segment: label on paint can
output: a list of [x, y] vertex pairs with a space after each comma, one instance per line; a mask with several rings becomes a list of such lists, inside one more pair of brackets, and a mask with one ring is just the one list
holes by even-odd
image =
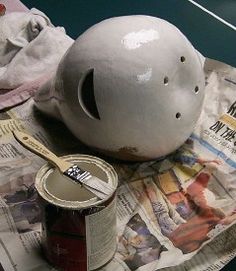
[[116, 220], [116, 216], [115, 212], [116, 206], [116, 202], [114, 199], [106, 208], [99, 212], [97, 212], [91, 215], [86, 216], [85, 220], [86, 224], [87, 249], [88, 261], [88, 265], [90, 270], [96, 269], [102, 266], [108, 262], [112, 257], [116, 248], [116, 227], [113, 222]]
[[64, 159], [71, 162], [80, 164], [81, 167], [85, 167], [85, 170], [90, 170], [93, 175], [97, 174], [102, 179], [104, 179], [114, 186], [114, 192], [106, 198], [102, 200], [98, 198], [81, 186], [65, 179], [58, 171], [48, 165], [41, 168], [36, 177], [35, 185], [40, 197], [42, 203], [43, 215], [42, 231], [43, 235], [43, 245], [46, 256], [53, 265], [67, 271], [88, 271], [97, 269], [104, 265], [111, 260], [116, 250], [117, 241], [116, 230], [116, 190], [118, 183], [117, 175], [112, 167], [101, 159], [92, 156], [84, 155], [72, 155]]

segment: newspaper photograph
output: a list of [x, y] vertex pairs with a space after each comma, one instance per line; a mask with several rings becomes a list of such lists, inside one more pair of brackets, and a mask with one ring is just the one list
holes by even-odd
[[[205, 65], [206, 82], [205, 99], [202, 112], [195, 130], [182, 147], [164, 159], [145, 162], [128, 163], [105, 159], [114, 166], [119, 178], [119, 187], [117, 193], [117, 250], [114, 258], [100, 271], [126, 271], [185, 270], [219, 270], [231, 260], [236, 254], [236, 236], [235, 232], [236, 212], [236, 172], [236, 69], [219, 62], [207, 59]], [[37, 201], [38, 196], [34, 186], [34, 179], [37, 172], [46, 161], [25, 149], [14, 139], [12, 131], [17, 130], [27, 132], [53, 151], [58, 155], [77, 153], [84, 153], [94, 155], [98, 155], [78, 141], [61, 122], [48, 118], [39, 112], [34, 106], [34, 102], [32, 97], [25, 102], [8, 110], [0, 111], [0, 266], [0, 270], [7, 271], [57, 270], [47, 262], [41, 248], [41, 209]]]

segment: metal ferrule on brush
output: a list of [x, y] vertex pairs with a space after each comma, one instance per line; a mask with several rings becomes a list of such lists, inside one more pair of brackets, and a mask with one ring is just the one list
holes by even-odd
[[76, 165], [75, 165], [71, 167], [66, 171], [65, 170], [64, 175], [71, 177], [75, 182], [83, 183], [83, 180], [88, 179], [86, 178], [91, 177], [91, 174], [88, 172], [83, 170]]

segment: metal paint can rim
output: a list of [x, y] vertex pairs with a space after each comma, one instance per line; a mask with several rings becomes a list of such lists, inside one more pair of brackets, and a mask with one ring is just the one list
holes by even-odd
[[[110, 164], [103, 160], [97, 157], [89, 155], [81, 154], [73, 154], [60, 157], [69, 162], [81, 164], [80, 163], [88, 164], [93, 167], [96, 167], [105, 174], [107, 178], [107, 182], [108, 182], [114, 186], [114, 193], [113, 193], [103, 200], [99, 199], [95, 196], [83, 201], [75, 200], [67, 200], [61, 199], [55, 196], [47, 190], [47, 186], [46, 183], [49, 177], [56, 169], [51, 164], [47, 163], [40, 168], [36, 175], [35, 180], [35, 185], [36, 189], [41, 197], [48, 202], [56, 206], [68, 209], [75, 210], [79, 210], [89, 208], [95, 206], [100, 205], [108, 200], [115, 192], [118, 186], [118, 177], [116, 172]], [[74, 185], [79, 186], [79, 183]]]

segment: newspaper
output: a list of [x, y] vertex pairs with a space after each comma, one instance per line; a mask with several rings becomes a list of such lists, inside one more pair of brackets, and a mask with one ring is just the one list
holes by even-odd
[[[222, 63], [208, 59], [205, 64], [206, 84], [204, 106], [197, 126], [194, 132], [182, 147], [165, 159], [138, 163], [115, 162], [106, 158], [115, 168], [119, 177], [119, 186], [117, 196], [117, 252], [112, 260], [99, 271], [130, 271], [179, 270], [204, 270], [211, 271], [220, 269], [236, 255], [236, 229], [234, 225], [236, 220], [236, 97], [236, 69]], [[29, 100], [21, 105], [0, 113], [0, 266], [0, 270], [9, 271], [57, 270], [47, 262], [41, 250], [41, 209], [37, 202], [37, 194], [34, 187], [34, 179], [36, 172], [46, 162], [22, 147], [14, 138], [11, 131], [16, 130], [21, 130], [29, 133], [59, 155], [75, 153], [85, 153], [98, 155], [78, 141], [67, 129], [63, 123], [48, 118], [35, 109], [33, 99]]]

